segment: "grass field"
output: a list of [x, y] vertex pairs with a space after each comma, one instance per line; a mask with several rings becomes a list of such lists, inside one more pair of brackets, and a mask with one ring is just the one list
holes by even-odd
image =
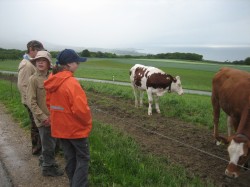
[[[106, 124], [102, 124], [95, 120], [93, 132], [90, 138], [93, 143], [91, 147], [92, 158], [91, 162], [90, 175], [91, 184], [102, 184], [102, 186], [193, 186], [204, 186], [199, 178], [195, 177], [189, 178], [186, 173], [185, 169], [179, 166], [173, 165], [159, 158], [155, 158], [151, 155], [144, 155], [140, 153], [140, 149], [130, 137], [122, 135], [116, 130], [110, 127]], [[164, 60], [120, 59], [93, 59], [88, 59], [88, 62], [81, 64], [75, 75], [78, 77], [92, 78], [97, 79], [112, 80], [114, 75], [115, 80], [129, 82], [129, 69], [136, 63], [158, 67], [171, 75], [180, 75], [184, 89], [211, 90], [211, 80], [214, 74], [225, 65], [203, 63], [190, 61]], [[202, 96], [187, 94], [180, 96], [173, 94], [167, 94], [160, 98], [160, 107], [163, 115], [180, 119], [198, 125], [206, 126], [211, 129], [213, 127], [212, 120], [212, 108], [209, 96]], [[20, 101], [20, 97], [15, 85], [7, 81], [0, 80], [0, 100], [6, 105], [17, 121], [25, 128], [30, 123], [25, 110]], [[85, 90], [98, 92], [109, 95], [118, 96], [126, 100], [133, 102], [134, 98], [130, 87], [84, 81], [82, 84]], [[0, 61], [0, 70], [16, 71], [19, 61]], [[220, 123], [220, 130], [225, 132], [226, 126], [225, 116], [222, 112], [222, 117]], [[250, 67], [244, 66], [231, 66], [235, 68], [242, 69], [250, 72]], [[113, 146], [117, 147], [117, 151], [107, 151], [113, 150]], [[147, 103], [146, 95], [143, 102]], [[120, 155], [129, 155], [129, 157], [123, 157]], [[106, 137], [108, 133], [112, 138]], [[151, 181], [147, 180], [150, 177]]]
[[[222, 67], [226, 66], [235, 68], [243, 70], [250, 72], [250, 66], [232, 65], [209, 63], [193, 61], [175, 60], [148, 59], [107, 59], [89, 58], [87, 62], [81, 64], [78, 70], [75, 75], [78, 77], [90, 78], [108, 80], [113, 80], [113, 76], [116, 81], [129, 82], [129, 70], [133, 65], [138, 63], [157, 67], [170, 74], [174, 76], [178, 75], [181, 77], [183, 88], [188, 89], [202, 90], [211, 91], [211, 82], [212, 78], [217, 71]], [[17, 71], [19, 61], [15, 60], [8, 60], [4, 61], [0, 61], [0, 70]], [[55, 58], [53, 61], [55, 62]]]
[[[169, 186], [173, 187], [186, 186], [214, 186], [209, 182], [205, 182], [195, 176], [190, 176], [182, 166], [176, 165], [163, 158], [155, 157], [153, 155], [142, 153], [139, 147], [132, 138], [111, 127], [107, 124], [103, 124], [97, 121], [94, 121], [93, 128], [90, 138], [90, 149], [91, 159], [89, 175], [90, 182], [90, 186], [132, 186], [136, 187], [143, 186]], [[20, 101], [20, 95], [17, 89], [16, 84], [5, 80], [0, 80], [0, 102], [4, 103], [8, 110], [20, 124], [22, 128], [27, 128], [29, 124], [29, 119], [26, 110]], [[120, 93], [119, 89], [116, 93], [116, 95]], [[89, 90], [94, 88], [89, 86]]]

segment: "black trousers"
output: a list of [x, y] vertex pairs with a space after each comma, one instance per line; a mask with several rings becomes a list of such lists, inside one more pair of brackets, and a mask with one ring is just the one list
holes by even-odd
[[60, 139], [66, 161], [66, 167], [65, 169], [70, 183], [70, 187], [87, 187], [88, 185], [88, 171], [90, 156], [89, 149], [88, 138], [81, 138], [79, 139]]

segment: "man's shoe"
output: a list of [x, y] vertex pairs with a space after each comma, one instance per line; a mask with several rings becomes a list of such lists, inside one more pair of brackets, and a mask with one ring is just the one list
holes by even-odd
[[50, 166], [46, 167], [47, 166], [43, 167], [42, 172], [43, 176], [50, 176], [54, 177], [58, 176], [62, 176], [64, 172], [59, 168], [54, 166]]

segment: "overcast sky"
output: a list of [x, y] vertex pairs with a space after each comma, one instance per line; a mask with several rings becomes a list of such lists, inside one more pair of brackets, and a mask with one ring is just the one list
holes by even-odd
[[117, 48], [135, 48], [139, 49], [170, 46], [175, 46], [198, 47], [203, 46], [216, 47], [245, 46], [250, 47], [250, 0], [0, 0], [0, 21], [1, 25], [0, 34], [0, 42], [4, 40], [15, 41], [28, 41], [34, 39], [54, 44], [84, 47]]

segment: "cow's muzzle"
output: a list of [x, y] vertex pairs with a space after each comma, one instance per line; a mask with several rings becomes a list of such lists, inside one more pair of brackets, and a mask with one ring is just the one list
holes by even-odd
[[227, 176], [231, 178], [235, 178], [239, 177], [239, 173], [237, 172], [230, 172], [226, 169], [225, 173], [226, 175]]
[[228, 163], [230, 164], [228, 165], [225, 171], [226, 176], [230, 177], [231, 178], [235, 178], [239, 177], [240, 171], [240, 170], [239, 166], [236, 165], [232, 163]]

